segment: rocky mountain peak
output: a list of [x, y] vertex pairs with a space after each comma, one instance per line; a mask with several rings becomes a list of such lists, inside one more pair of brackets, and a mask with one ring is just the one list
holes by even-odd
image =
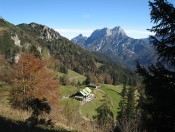
[[90, 37], [94, 39], [97, 38], [103, 37], [106, 36], [110, 36], [111, 34], [111, 30], [105, 27], [106, 28], [100, 29], [98, 29], [93, 32]]
[[81, 34], [79, 34], [79, 35], [71, 40], [73, 42], [81, 46], [85, 45], [84, 44], [87, 39], [87, 37], [86, 37]]
[[80, 37], [83, 37], [83, 35], [81, 34], [77, 35]]
[[150, 44], [149, 46], [149, 40], [148, 38], [144, 39], [134, 39], [127, 36], [125, 32], [120, 26], [117, 26], [111, 29], [107, 28], [106, 27], [102, 29], [98, 29], [93, 32], [90, 37], [88, 37], [86, 41], [82, 43], [81, 44], [77, 37], [76, 41], [73, 41], [75, 39], [72, 39], [72, 41], [77, 44], [91, 51], [96, 51], [104, 53], [112, 58], [117, 61], [120, 60], [125, 66], [131, 68], [129, 69], [134, 69], [136, 60], [138, 60], [143, 64], [148, 64], [154, 62], [152, 61], [155, 55], [153, 48]]
[[106, 27], [102, 29], [98, 29], [94, 31], [88, 39], [88, 41], [95, 40], [93, 39], [98, 39], [106, 37], [110, 37], [121, 36], [127, 36], [123, 29], [119, 26], [116, 27], [112, 29], [110, 29]]
[[112, 34], [115, 34], [120, 35], [118, 34], [126, 35], [125, 31], [119, 26], [116, 27], [112, 28], [114, 29], [110, 29], [112, 30]]

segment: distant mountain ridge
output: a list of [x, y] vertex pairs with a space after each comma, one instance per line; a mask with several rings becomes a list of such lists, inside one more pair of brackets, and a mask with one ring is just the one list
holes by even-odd
[[135, 39], [127, 36], [124, 30], [119, 26], [112, 29], [107, 28], [99, 29], [95, 30], [91, 35], [91, 36], [86, 39], [82, 40], [83, 39], [82, 37], [80, 42], [78, 37], [73, 38], [71, 41], [91, 51], [98, 51], [104, 53], [109, 56], [115, 61], [120, 61], [127, 67], [134, 70], [135, 68], [136, 61], [139, 61], [141, 64], [146, 65], [150, 64], [155, 62], [156, 57], [154, 49], [152, 45], [150, 43], [149, 45], [149, 40], [148, 38], [142, 39]]

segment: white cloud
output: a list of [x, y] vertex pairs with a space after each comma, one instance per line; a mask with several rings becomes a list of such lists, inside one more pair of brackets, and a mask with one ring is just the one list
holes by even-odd
[[145, 30], [125, 30], [126, 34], [131, 37], [139, 39], [141, 38], [145, 38], [149, 36], [150, 35], [155, 35], [153, 33]]
[[70, 33], [90, 33], [94, 31], [91, 29], [54, 29], [59, 32]]
[[69, 39], [71, 39], [79, 35], [79, 34], [83, 34], [84, 36], [89, 37], [90, 35], [94, 30], [92, 29], [68, 29], [64, 28], [66, 29], [62, 28], [58, 29], [60, 28], [54, 30], [58, 31], [62, 36], [63, 36]]

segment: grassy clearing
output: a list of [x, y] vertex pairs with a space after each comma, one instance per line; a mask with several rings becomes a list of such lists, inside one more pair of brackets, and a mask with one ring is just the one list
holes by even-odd
[[90, 119], [92, 119], [95, 114], [96, 116], [97, 111], [96, 113], [96, 109], [102, 104], [103, 96], [106, 94], [104, 92], [97, 89], [98, 90], [94, 90], [95, 98], [91, 101], [81, 106], [81, 111], [83, 115]]
[[79, 88], [74, 86], [68, 85], [65, 86], [61, 85], [60, 88], [60, 92], [61, 96], [67, 96], [72, 94], [78, 91], [79, 89]]
[[112, 110], [114, 114], [115, 118], [116, 117], [119, 103], [120, 101], [120, 93], [122, 89], [123, 86], [121, 85], [116, 86], [104, 84], [102, 84], [101, 88], [97, 89], [96, 89], [93, 91], [95, 95], [95, 99], [92, 100], [92, 101], [81, 106], [81, 110], [84, 116], [85, 116], [90, 119], [92, 119], [93, 116], [96, 115], [96, 110], [102, 103], [103, 98], [105, 94], [108, 94], [111, 99], [113, 105], [113, 109]]
[[65, 76], [63, 75], [67, 75], [67, 76], [71, 82], [79, 83], [77, 82], [79, 81], [81, 83], [86, 80], [86, 77], [76, 72], [69, 69], [68, 70], [68, 74], [66, 74], [58, 72], [58, 76], [61, 77]]
[[79, 81], [81, 84], [85, 79], [86, 81], [86, 77], [80, 74], [69, 69], [68, 72], [68, 77], [70, 81], [73, 81], [77, 83]]
[[78, 73], [69, 69], [68, 70], [68, 74], [69, 78], [72, 78], [77, 76], [81, 76], [82, 75]]
[[111, 85], [103, 84], [101, 88], [102, 90], [108, 94], [111, 99], [113, 105], [113, 109], [112, 110], [114, 114], [115, 118], [116, 117], [119, 105], [120, 100], [121, 98], [120, 94], [122, 90], [123, 86], [124, 85], [119, 85], [115, 86]]
[[72, 104], [78, 105], [79, 103], [80, 102], [76, 100], [71, 98], [66, 98], [61, 100], [60, 101], [60, 102], [63, 107], [66, 106], [67, 102], [72, 102]]

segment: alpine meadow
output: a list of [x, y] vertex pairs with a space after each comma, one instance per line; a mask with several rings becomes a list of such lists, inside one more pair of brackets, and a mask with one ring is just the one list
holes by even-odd
[[0, 132], [171, 132], [175, 131], [175, 25], [175, 2], [172, 0], [137, 0], [133, 1], [127, 0], [120, 1], [110, 0], [91, 0], [87, 1], [73, 0], [33, 1], [8, 0], [6, 1], [1, 1], [0, 16]]

